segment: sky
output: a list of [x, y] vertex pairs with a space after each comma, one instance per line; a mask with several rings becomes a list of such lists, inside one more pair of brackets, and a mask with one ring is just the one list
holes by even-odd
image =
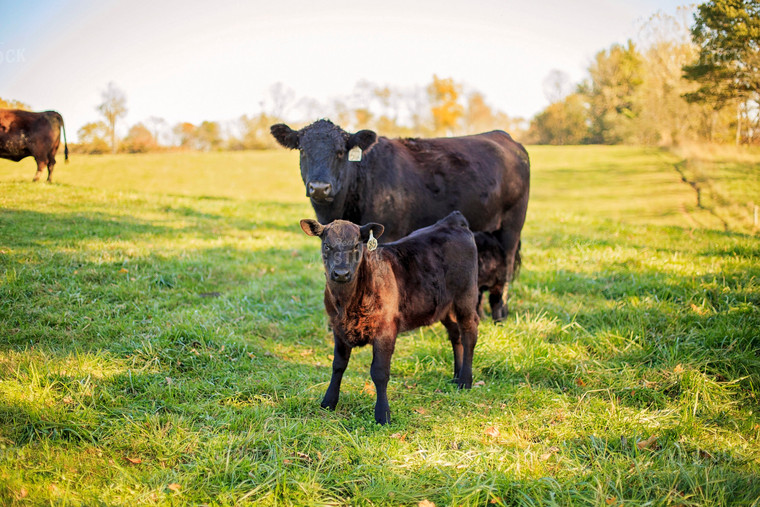
[[[427, 86], [435, 75], [463, 84], [466, 90], [479, 90], [491, 106], [513, 117], [531, 118], [549, 104], [542, 83], [553, 69], [566, 73], [572, 82], [581, 82], [596, 52], [636, 37], [644, 21], [657, 12], [673, 15], [686, 0], [384, 0], [379, 2], [323, 0], [200, 0], [42, 0], [36, 1], [0, 0], [0, 97], [22, 101], [36, 110], [56, 109], [64, 116], [70, 141], [83, 124], [101, 119], [96, 109], [110, 81], [126, 93], [128, 111], [121, 128], [155, 117], [164, 118], [169, 126], [185, 120], [196, 124], [204, 120], [229, 122], [245, 114], [254, 116], [269, 106], [274, 83], [293, 90], [296, 100], [284, 113], [289, 122], [299, 115], [297, 100], [307, 96], [325, 105], [335, 98], [350, 96], [359, 80], [406, 89]], [[325, 116], [315, 107], [315, 119]]]

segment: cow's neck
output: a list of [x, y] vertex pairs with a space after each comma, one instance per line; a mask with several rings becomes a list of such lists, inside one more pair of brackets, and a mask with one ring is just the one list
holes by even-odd
[[[377, 190], [376, 185], [378, 175], [375, 170], [378, 163], [378, 154], [388, 150], [384, 145], [388, 140], [384, 137], [379, 137], [376, 146], [364, 155], [361, 161], [357, 163], [355, 177], [347, 191], [341, 218], [360, 225], [368, 222], [377, 220], [376, 211], [373, 205], [373, 192]], [[382, 168], [382, 171], [395, 171], [396, 167], [392, 166]]]

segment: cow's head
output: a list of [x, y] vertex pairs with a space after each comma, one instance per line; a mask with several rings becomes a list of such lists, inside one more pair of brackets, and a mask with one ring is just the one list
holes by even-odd
[[354, 280], [362, 259], [364, 250], [371, 233], [376, 238], [381, 236], [384, 230], [382, 225], [375, 223], [369, 223], [361, 227], [349, 221], [337, 220], [325, 226], [312, 219], [302, 219], [299, 224], [306, 235], [319, 237], [322, 242], [322, 257], [325, 268], [328, 283], [332, 282], [340, 284], [348, 283]]
[[[297, 132], [284, 124], [273, 125], [270, 129], [272, 136], [285, 148], [300, 150], [300, 165], [301, 173], [306, 189], [306, 195], [317, 205], [323, 205], [335, 202], [338, 206], [345, 197], [346, 188], [356, 176], [355, 167], [357, 163], [354, 159], [368, 151], [377, 141], [376, 133], [369, 130], [363, 130], [350, 134], [328, 120], [319, 120]], [[358, 154], [356, 148], [362, 151]]]

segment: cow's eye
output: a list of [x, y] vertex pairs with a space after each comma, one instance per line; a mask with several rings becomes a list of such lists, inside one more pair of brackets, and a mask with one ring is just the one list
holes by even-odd
[[336, 156], [339, 160], [340, 159], [344, 158], [345, 154], [345, 151], [340, 151], [336, 152]]
[[329, 245], [324, 245], [324, 250], [325, 252], [329, 252], [331, 249]]

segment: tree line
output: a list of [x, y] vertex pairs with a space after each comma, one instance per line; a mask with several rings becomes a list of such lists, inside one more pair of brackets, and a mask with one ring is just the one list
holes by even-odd
[[[697, 7], [691, 28], [685, 20], [687, 9], [682, 9], [676, 17], [656, 14], [643, 26], [638, 44], [631, 41], [624, 45], [617, 44], [597, 53], [588, 69], [588, 78], [574, 87], [562, 86], [563, 76], [559, 70], [544, 81], [545, 88], [555, 92], [550, 104], [531, 121], [529, 141], [542, 144], [620, 143], [674, 145], [689, 141], [744, 144], [760, 142], [760, 3], [756, 0], [714, 0]], [[569, 93], [557, 92], [570, 89]]]
[[102, 102], [95, 108], [102, 118], [80, 127], [77, 151], [89, 153], [126, 152], [134, 153], [169, 149], [212, 150], [268, 149], [277, 146], [269, 133], [269, 126], [282, 121], [298, 127], [325, 116], [348, 130], [371, 129], [390, 137], [425, 137], [470, 134], [499, 128], [526, 144], [642, 144], [671, 146], [686, 142], [741, 143], [760, 143], [760, 0], [712, 0], [696, 7], [692, 17], [690, 9], [682, 8], [674, 17], [658, 13], [642, 24], [637, 40], [613, 45], [596, 53], [587, 70], [587, 75], [580, 83], [572, 83], [565, 72], [554, 69], [544, 78], [543, 89], [549, 105], [529, 120], [513, 117], [493, 107], [482, 93], [450, 78], [436, 76], [425, 86], [403, 88], [360, 81], [349, 96], [335, 98], [325, 104], [310, 98], [297, 99], [293, 90], [279, 82], [270, 87], [258, 114], [244, 115], [233, 121], [180, 122], [172, 126], [156, 115], [131, 126], [125, 136], [118, 140], [116, 124], [127, 114], [126, 94], [111, 82], [102, 93]]
[[123, 139], [116, 139], [116, 123], [127, 114], [126, 94], [111, 82], [101, 94], [102, 102], [95, 109], [102, 115], [100, 120], [88, 123], [78, 130], [79, 144], [74, 148], [86, 153], [145, 152], [167, 149], [185, 149], [206, 151], [225, 150], [267, 149], [278, 146], [268, 131], [272, 124], [281, 122], [302, 125], [325, 116], [347, 129], [371, 128], [387, 136], [396, 137], [449, 135], [480, 132], [499, 128], [510, 131], [524, 130], [525, 121], [519, 118], [512, 118], [488, 104], [483, 94], [451, 79], [434, 75], [430, 83], [424, 87], [401, 88], [377, 85], [368, 81], [358, 81], [351, 96], [336, 98], [326, 105], [309, 98], [296, 99], [294, 91], [281, 83], [273, 84], [261, 104], [261, 113], [243, 116], [229, 122], [203, 121], [199, 123], [181, 122], [171, 125], [163, 119], [155, 116], [131, 126]]

